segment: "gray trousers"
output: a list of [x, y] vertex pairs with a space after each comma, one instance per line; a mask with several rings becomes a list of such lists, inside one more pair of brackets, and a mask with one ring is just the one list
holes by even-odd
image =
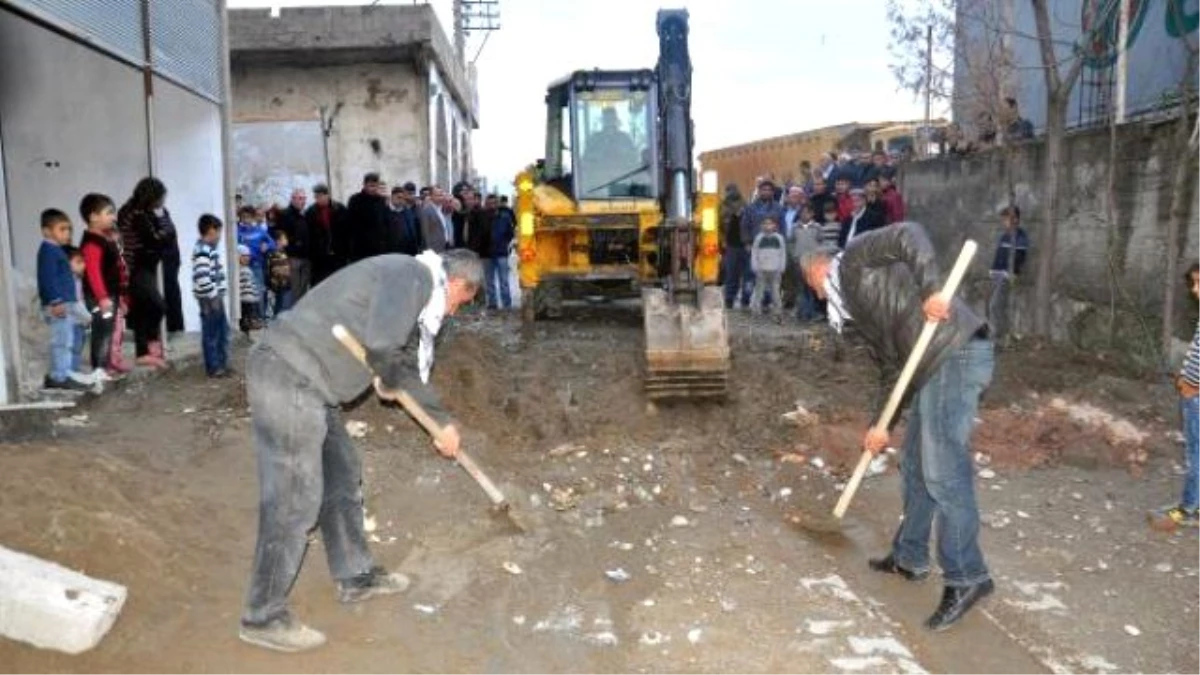
[[992, 286], [987, 308], [987, 319], [989, 323], [991, 336], [994, 341], [998, 341], [1007, 335], [1009, 328], [1009, 306], [1012, 283], [1011, 277], [1006, 274], [993, 272], [991, 276]]
[[246, 366], [247, 391], [253, 419], [253, 434], [261, 492], [258, 537], [243, 622], [250, 624], [261, 624], [287, 615], [287, 597], [300, 570], [308, 542], [308, 531], [319, 525], [331, 575], [340, 582], [369, 571], [373, 563], [364, 532], [360, 458], [344, 426], [339, 409], [328, 405], [305, 378], [268, 346], [260, 344], [251, 349]]
[[311, 286], [312, 276], [312, 264], [310, 260], [297, 258], [289, 258], [290, 281], [291, 303], [293, 304], [298, 301], [307, 293]]

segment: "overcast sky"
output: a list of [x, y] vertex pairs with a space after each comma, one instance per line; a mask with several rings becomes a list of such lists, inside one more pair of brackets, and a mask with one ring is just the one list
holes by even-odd
[[[845, 122], [912, 119], [923, 117], [923, 105], [906, 92], [898, 92], [888, 66], [888, 29], [882, 0], [499, 0], [501, 28], [490, 36], [478, 57], [480, 126], [473, 137], [476, 168], [494, 185], [508, 184], [518, 170], [543, 154], [546, 84], [579, 68], [652, 68], [657, 58], [656, 9], [685, 6], [690, 10], [690, 46], [693, 65], [693, 107], [698, 151]], [[369, 4], [359, 0], [228, 0], [231, 7], [311, 6]], [[451, 0], [431, 0], [446, 30], [450, 28]], [[466, 54], [473, 59], [484, 36], [471, 35]], [[384, 0], [379, 4], [413, 4], [413, 0]]]

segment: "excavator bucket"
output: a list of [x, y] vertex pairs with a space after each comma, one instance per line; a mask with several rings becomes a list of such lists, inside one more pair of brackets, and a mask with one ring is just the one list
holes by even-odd
[[666, 291], [659, 289], [643, 289], [643, 309], [645, 325], [647, 367], [646, 394], [652, 400], [674, 398], [717, 398], [726, 396], [729, 364], [728, 330], [721, 290], [715, 287], [705, 287], [700, 290], [699, 304], [686, 300], [672, 303]]

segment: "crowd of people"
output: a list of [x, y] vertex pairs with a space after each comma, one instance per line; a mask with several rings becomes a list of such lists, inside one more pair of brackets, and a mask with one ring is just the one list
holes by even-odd
[[[109, 196], [95, 193], [84, 195], [77, 210], [85, 231], [77, 240], [71, 217], [61, 209], [46, 209], [41, 216], [42, 241], [37, 260], [39, 304], [50, 331], [50, 366], [42, 386], [48, 389], [91, 391], [100, 383], [120, 378], [137, 366], [155, 369], [167, 368], [162, 333], [184, 330], [180, 273], [182, 265], [178, 231], [166, 204], [167, 188], [159, 179], [148, 177], [138, 182], [129, 198], [119, 208]], [[306, 189], [293, 190], [288, 206], [257, 207], [235, 197], [238, 273], [239, 329], [248, 335], [284, 312], [316, 285], [347, 265], [381, 254], [467, 249], [482, 259], [488, 309], [509, 310], [513, 305], [509, 284], [509, 256], [515, 235], [515, 216], [506, 197], [493, 194], [482, 198], [470, 184], [460, 183], [451, 192], [434, 185], [418, 190], [412, 182], [389, 189], [376, 173], [368, 173], [360, 189], [343, 204], [332, 199], [327, 185], [313, 186], [311, 206]], [[200, 308], [201, 335], [206, 369], [211, 377], [228, 376], [228, 316], [224, 304], [230, 266], [222, 259], [224, 222], [212, 214], [200, 216], [192, 256], [192, 291]], [[129, 364], [124, 355], [124, 338], [128, 330], [135, 340], [135, 361]], [[82, 357], [90, 344], [88, 364]]]
[[756, 314], [769, 310], [778, 318], [786, 308], [793, 307], [800, 322], [824, 321], [824, 306], [801, 281], [797, 262], [805, 251], [827, 244], [842, 249], [857, 236], [905, 220], [905, 203], [895, 183], [896, 169], [889, 154], [877, 150], [866, 163], [856, 160], [849, 153], [823, 155], [815, 168], [807, 160], [799, 166], [799, 179], [779, 183], [769, 174], [757, 178], [753, 201], [747, 203], [736, 183], [727, 185], [721, 207], [724, 297], [727, 309], [752, 309]]
[[515, 216], [506, 197], [493, 194], [483, 197], [470, 185], [462, 182], [449, 191], [438, 185], [419, 189], [411, 181], [391, 188], [374, 172], [364, 175], [361, 188], [342, 203], [331, 198], [329, 188], [322, 183], [312, 187], [312, 205], [304, 188], [294, 189], [287, 206], [262, 207], [244, 203], [240, 195], [236, 197], [238, 255], [248, 260], [251, 276], [239, 278], [239, 295], [243, 308], [243, 331], [261, 327], [264, 321], [289, 308], [313, 286], [349, 264], [381, 254], [396, 253], [415, 255], [427, 249], [439, 252], [460, 247], [473, 251], [483, 260], [489, 278], [486, 290], [488, 309], [507, 310], [513, 306], [508, 281], [508, 258], [515, 234]]

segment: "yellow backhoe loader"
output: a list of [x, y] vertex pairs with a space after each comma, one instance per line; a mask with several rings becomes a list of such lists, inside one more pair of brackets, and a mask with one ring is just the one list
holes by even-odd
[[655, 70], [578, 70], [548, 86], [545, 158], [517, 176], [516, 207], [524, 320], [561, 315], [563, 300], [584, 297], [642, 297], [646, 347], [646, 394], [652, 399], [725, 396], [729, 363], [728, 336], [722, 294], [716, 284], [720, 262], [716, 174], [706, 173], [699, 187], [693, 163], [693, 126], [690, 114], [691, 64], [688, 49], [688, 11], [660, 9], [656, 21], [661, 53]]

